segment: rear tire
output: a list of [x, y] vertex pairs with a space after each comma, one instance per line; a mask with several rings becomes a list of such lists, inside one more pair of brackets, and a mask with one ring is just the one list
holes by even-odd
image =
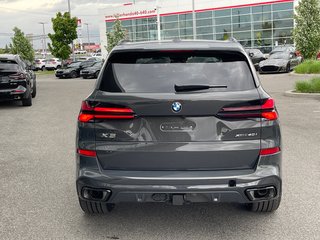
[[109, 212], [114, 208], [114, 204], [108, 204], [103, 202], [89, 201], [83, 200], [79, 198], [79, 203], [81, 208], [85, 213], [90, 214], [105, 214]]
[[249, 210], [253, 212], [272, 212], [278, 209], [279, 206], [281, 201], [281, 197], [278, 198], [273, 200], [272, 200], [260, 202], [251, 203], [247, 205], [248, 209]]
[[25, 106], [32, 106], [32, 94], [30, 93], [30, 89], [26, 90], [28, 91], [28, 97], [24, 99], [22, 99], [22, 105]]

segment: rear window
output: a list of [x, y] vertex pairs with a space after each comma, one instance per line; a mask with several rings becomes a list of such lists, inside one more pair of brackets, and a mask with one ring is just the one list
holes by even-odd
[[15, 70], [19, 69], [19, 67], [17, 63], [15, 61], [9, 60], [0, 59], [0, 71], [3, 70]]
[[234, 52], [222, 52], [217, 51], [213, 52], [205, 51], [169, 51], [145, 52], [138, 52], [115, 53], [108, 59], [108, 63], [104, 71], [100, 87], [100, 90], [110, 92], [147, 93], [170, 93], [175, 92], [174, 85], [226, 85], [227, 88], [204, 90], [202, 91], [238, 91], [249, 90], [255, 88], [253, 77], [245, 57], [243, 54]]

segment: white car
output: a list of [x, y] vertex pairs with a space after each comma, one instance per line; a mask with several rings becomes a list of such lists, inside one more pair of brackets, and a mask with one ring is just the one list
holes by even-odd
[[48, 60], [47, 61], [45, 65], [45, 68], [48, 70], [55, 70], [61, 68], [61, 60], [57, 58], [52, 58]]
[[44, 59], [36, 59], [35, 62], [35, 70], [42, 70], [42, 72], [45, 68], [46, 62], [48, 60]]

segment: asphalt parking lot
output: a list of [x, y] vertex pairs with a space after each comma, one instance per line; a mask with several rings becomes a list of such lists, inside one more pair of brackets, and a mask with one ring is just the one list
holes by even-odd
[[259, 214], [248, 212], [234, 204], [205, 204], [181, 206], [173, 206], [158, 204], [120, 204], [108, 215], [85, 216], [79, 207], [75, 187], [75, 139], [76, 121], [82, 99], [88, 95], [94, 84], [94, 80], [72, 79], [59, 80], [52, 76], [38, 76], [38, 95], [30, 108], [22, 107], [16, 103], [0, 103], [0, 239], [146, 239], [150, 240], [157, 239], [243, 239], [320, 239], [320, 100], [288, 97], [282, 96], [285, 90], [293, 89], [294, 81], [305, 77], [286, 74], [261, 76], [264, 87], [275, 99], [280, 114], [283, 138], [283, 199], [278, 211], [271, 214]]

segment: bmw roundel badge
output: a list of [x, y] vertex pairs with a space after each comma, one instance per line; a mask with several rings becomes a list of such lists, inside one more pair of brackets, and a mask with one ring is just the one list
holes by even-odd
[[174, 102], [174, 104], [173, 102], [171, 107], [173, 111], [173, 112], [177, 113], [181, 111], [182, 107], [181, 103], [179, 102]]

